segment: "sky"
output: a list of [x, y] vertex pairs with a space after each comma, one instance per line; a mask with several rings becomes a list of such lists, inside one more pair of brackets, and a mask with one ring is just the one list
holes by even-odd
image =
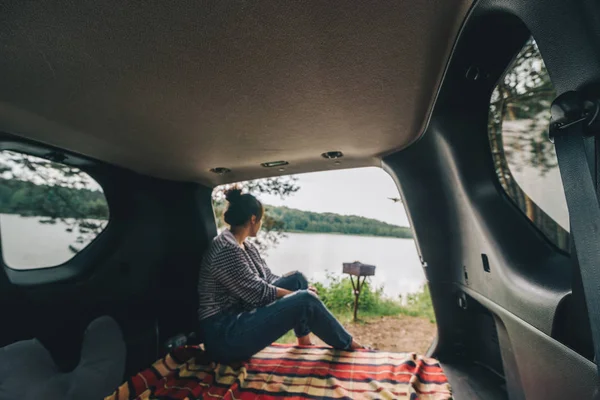
[[292, 196], [282, 199], [278, 196], [262, 195], [258, 196], [263, 203], [275, 206], [285, 206], [306, 211], [321, 212], [330, 212], [345, 215], [355, 215], [375, 219], [392, 224], [403, 226], [410, 226], [402, 203], [395, 203], [387, 198], [399, 198], [399, 192], [392, 178], [383, 169], [373, 167], [357, 169], [332, 171], [296, 175], [300, 190]]

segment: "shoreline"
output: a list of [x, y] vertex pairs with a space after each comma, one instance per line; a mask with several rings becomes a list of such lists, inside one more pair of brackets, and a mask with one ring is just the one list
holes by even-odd
[[343, 233], [339, 232], [323, 232], [301, 231], [287, 231], [281, 231], [285, 234], [289, 233], [296, 234], [303, 234], [310, 235], [308, 234], [322, 235], [345, 236], [361, 237], [376, 238], [393, 239], [414, 240], [414, 237], [383, 236], [378, 235], [366, 234]]

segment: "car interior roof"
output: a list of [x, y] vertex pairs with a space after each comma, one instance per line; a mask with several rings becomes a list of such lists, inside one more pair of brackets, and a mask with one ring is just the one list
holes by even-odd
[[[254, 178], [336, 168], [381, 165], [381, 157], [414, 143], [423, 132], [454, 42], [472, 1], [466, 0], [412, 2], [406, 1], [359, 1], [330, 3], [311, 0], [299, 2], [200, 2], [196, 1], [139, 3], [112, 0], [85, 4], [69, 1], [46, 3], [5, 2], [0, 20], [0, 45], [4, 55], [0, 63], [0, 130], [155, 177], [215, 185]], [[345, 158], [337, 164], [320, 156], [323, 152], [342, 151]], [[261, 168], [262, 162], [288, 160], [285, 170]], [[232, 170], [222, 176], [209, 171], [217, 166]]]

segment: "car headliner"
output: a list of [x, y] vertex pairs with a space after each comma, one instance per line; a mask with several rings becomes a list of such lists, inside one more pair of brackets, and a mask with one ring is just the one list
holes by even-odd
[[[96, 2], [36, 2], [4, 1], [0, 27], [0, 130], [153, 176], [213, 185], [267, 176], [350, 167], [380, 165], [381, 157], [412, 144], [423, 132], [456, 36], [471, 4], [471, 0], [291, 1], [132, 1], [113, 0]], [[322, 152], [339, 150], [345, 154], [338, 164], [321, 157]], [[285, 160], [290, 163], [285, 169], [260, 167], [263, 162]], [[209, 171], [215, 167], [228, 167], [232, 172], [220, 176]]]

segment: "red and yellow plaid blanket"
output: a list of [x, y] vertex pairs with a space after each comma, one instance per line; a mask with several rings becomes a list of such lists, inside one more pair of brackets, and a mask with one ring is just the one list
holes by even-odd
[[225, 365], [205, 362], [203, 351], [197, 347], [181, 347], [127, 381], [105, 400], [137, 399], [142, 400], [224, 399], [241, 400], [261, 398], [265, 400], [286, 398], [293, 399], [451, 399], [451, 389], [439, 363], [434, 359], [421, 357], [413, 353], [392, 353], [373, 351], [341, 351], [323, 347], [301, 347], [285, 345], [272, 345], [245, 362], [234, 365]]

